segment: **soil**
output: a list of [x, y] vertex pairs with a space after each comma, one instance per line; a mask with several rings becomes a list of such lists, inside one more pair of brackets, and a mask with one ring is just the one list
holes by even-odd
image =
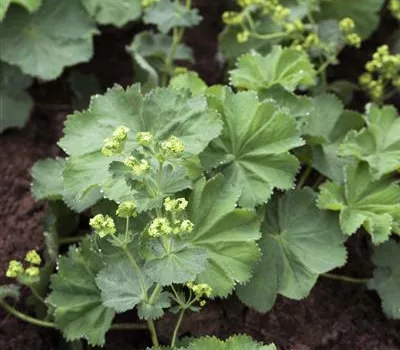
[[[264, 343], [275, 342], [281, 350], [400, 350], [400, 321], [388, 320], [382, 313], [379, 299], [375, 293], [366, 290], [364, 286], [321, 278], [309, 296], [300, 302], [279, 297], [272, 311], [264, 315], [256, 313], [240, 304], [235, 297], [220, 301], [210, 302], [201, 313], [188, 315], [180, 334], [189, 336], [214, 335], [224, 338], [236, 333], [245, 333]], [[45, 204], [35, 202], [30, 193], [30, 167], [39, 159], [63, 154], [55, 144], [62, 134], [62, 125], [66, 114], [70, 111], [71, 95], [66, 81], [70, 69], [56, 82], [36, 84], [31, 91], [37, 103], [28, 124], [22, 130], [9, 130], [0, 135], [0, 228], [0, 284], [8, 282], [3, 276], [9, 259], [22, 259], [28, 249], [43, 249], [42, 228], [40, 222], [45, 210]], [[131, 26], [121, 30], [105, 27], [102, 35], [95, 40], [95, 55], [91, 63], [78, 66], [81, 71], [95, 73], [104, 89], [116, 82], [124, 86], [133, 82], [133, 74], [129, 57], [123, 49], [140, 28]], [[221, 67], [217, 60], [217, 36], [220, 30], [221, 3], [211, 0], [200, 0], [195, 3], [205, 18], [202, 24], [186, 33], [185, 40], [194, 50], [196, 61], [190, 68], [195, 70], [210, 84], [221, 82], [223, 76]], [[57, 333], [26, 324], [0, 311], [0, 350], [59, 350], [59, 337]], [[338, 272], [355, 277], [369, 277], [372, 269], [368, 236], [360, 233], [350, 239], [348, 243], [350, 262], [346, 267]], [[107, 334], [106, 350], [123, 349], [137, 350], [149, 345], [147, 332], [116, 332]], [[168, 340], [175, 316], [169, 314], [158, 326], [161, 340]], [[366, 57], [355, 57], [350, 53], [342, 55], [342, 60], [349, 59], [360, 72]], [[31, 312], [22, 301], [17, 307], [25, 312]], [[383, 43], [382, 31], [372, 40]], [[121, 315], [119, 321], [128, 320], [135, 316]], [[342, 65], [337, 68], [339, 78], [341, 70], [347, 70]]]

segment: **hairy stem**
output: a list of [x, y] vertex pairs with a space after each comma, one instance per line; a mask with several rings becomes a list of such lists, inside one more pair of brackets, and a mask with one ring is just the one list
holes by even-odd
[[311, 173], [312, 169], [312, 166], [310, 165], [308, 165], [306, 169], [303, 173], [297, 185], [298, 190], [299, 189], [302, 188], [305, 184], [308, 178]]
[[158, 347], [159, 345], [157, 334], [154, 322], [153, 320], [148, 320], [147, 322], [151, 337], [153, 345], [153, 346]]
[[179, 317], [174, 330], [171, 343], [171, 348], [174, 348], [177, 338], [178, 332], [183, 320], [184, 314], [186, 309], [184, 308], [182, 308], [181, 313], [180, 311]]
[[338, 275], [329, 273], [323, 273], [325, 274], [321, 274], [320, 276], [336, 280], [353, 283], [360, 284], [364, 284], [368, 282], [370, 280], [367, 278], [355, 278], [342, 275]]
[[56, 328], [56, 326], [54, 323], [45, 321], [32, 317], [17, 310], [13, 307], [3, 300], [4, 301], [0, 301], [0, 306], [4, 308], [6, 311], [19, 319], [32, 324], [35, 325], [48, 328]]

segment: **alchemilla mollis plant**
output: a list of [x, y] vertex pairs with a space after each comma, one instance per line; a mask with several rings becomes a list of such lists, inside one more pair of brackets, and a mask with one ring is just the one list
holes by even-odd
[[[137, 35], [128, 49], [142, 75], [141, 82], [125, 88], [115, 85], [104, 94], [93, 96], [88, 109], [67, 116], [59, 144], [67, 157], [41, 160], [32, 169], [32, 192], [36, 199], [48, 201], [49, 208], [44, 224], [46, 250], [42, 257], [35, 251], [28, 251], [24, 261], [10, 261], [6, 276], [29, 288], [39, 311], [36, 318], [18, 312], [5, 298], [18, 298], [18, 287], [13, 284], [0, 287], [0, 305], [12, 314], [31, 323], [60, 330], [67, 341], [84, 339], [91, 345], [104, 345], [107, 332], [114, 329], [148, 329], [154, 350], [164, 345], [172, 349], [204, 350], [209, 349], [275, 349], [274, 345], [262, 345], [245, 336], [237, 335], [224, 341], [211, 337], [181, 342], [180, 327], [187, 313], [202, 311], [209, 301], [235, 294], [246, 305], [260, 312], [270, 311], [278, 295], [297, 300], [307, 297], [320, 276], [364, 284], [379, 294], [384, 312], [389, 318], [400, 319], [400, 187], [398, 177], [400, 169], [400, 118], [396, 107], [384, 104], [399, 88], [400, 59], [387, 45], [380, 46], [366, 64], [356, 89], [365, 91], [371, 100], [361, 113], [347, 108], [349, 98], [338, 85], [327, 81], [326, 70], [337, 63], [339, 54], [345, 45], [359, 48], [377, 24], [383, 0], [368, 0], [363, 6], [337, 0], [289, 1], [267, 0], [237, 1], [236, 6], [222, 15], [226, 27], [220, 38], [222, 55], [235, 66], [228, 70], [229, 84], [209, 86], [196, 74], [174, 66], [176, 60], [193, 57], [182, 41], [185, 28], [196, 25], [201, 19], [190, 1], [142, 1], [145, 23], [154, 24], [158, 32], [147, 31]], [[375, 268], [373, 276], [359, 279], [330, 272], [347, 263], [346, 239], [359, 231], [368, 233]], [[156, 322], [167, 313], [177, 314], [169, 343], [160, 344]], [[134, 312], [141, 321], [132, 325], [114, 322], [117, 313]], [[77, 230], [80, 218], [87, 218], [83, 236], [69, 236]], [[391, 1], [388, 8], [397, 17], [398, 1]], [[107, 21], [106, 12], [97, 9], [97, 21]], [[61, 256], [60, 245], [70, 245]]]

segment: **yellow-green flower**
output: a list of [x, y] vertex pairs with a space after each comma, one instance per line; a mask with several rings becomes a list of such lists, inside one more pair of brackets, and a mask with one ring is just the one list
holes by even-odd
[[161, 143], [161, 148], [165, 151], [167, 156], [180, 156], [184, 151], [184, 144], [182, 140], [175, 136], [171, 136], [165, 141]]
[[9, 263], [8, 268], [6, 272], [6, 277], [13, 278], [17, 277], [24, 272], [24, 269], [22, 263], [16, 260], [11, 260]]
[[140, 145], [145, 146], [147, 147], [151, 145], [153, 140], [153, 135], [149, 132], [140, 132], [136, 134], [136, 139]]
[[244, 31], [238, 33], [237, 36], [237, 42], [239, 43], [243, 43], [247, 42], [250, 36], [250, 32], [248, 30], [244, 30]]
[[26, 254], [25, 258], [25, 262], [26, 261], [30, 263], [33, 265], [40, 265], [42, 261], [40, 256], [35, 250], [31, 250]]
[[140, 160], [140, 161], [134, 157], [133, 156], [129, 157], [124, 160], [124, 164], [130, 168], [133, 174], [134, 175], [140, 177], [144, 175], [149, 171], [150, 167], [149, 163], [144, 159]]
[[32, 266], [28, 267], [25, 271], [25, 274], [29, 276], [30, 277], [34, 277], [39, 275], [40, 271], [38, 267], [34, 266]]
[[91, 227], [95, 230], [96, 234], [102, 238], [116, 233], [116, 227], [113, 219], [108, 215], [97, 214], [97, 215], [90, 219], [89, 223]]
[[204, 296], [208, 298], [210, 298], [212, 293], [212, 288], [207, 284], [194, 284], [193, 282], [189, 282], [186, 284], [188, 288], [190, 288], [195, 295], [196, 299], [198, 299], [198, 300]]
[[155, 218], [151, 223], [149, 227], [148, 232], [149, 236], [154, 237], [160, 237], [164, 235], [168, 235], [172, 233], [174, 231], [173, 230], [169, 221], [167, 218]]
[[185, 198], [171, 199], [170, 197], [166, 197], [164, 201], [164, 207], [166, 211], [173, 212], [179, 212], [185, 210], [188, 204], [188, 202]]
[[133, 201], [126, 201], [118, 205], [118, 207], [116, 213], [116, 215], [120, 217], [125, 218], [133, 217], [137, 215], [136, 210], [136, 203]]

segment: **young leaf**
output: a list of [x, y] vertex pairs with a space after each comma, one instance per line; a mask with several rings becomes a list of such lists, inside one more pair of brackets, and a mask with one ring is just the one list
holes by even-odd
[[259, 248], [255, 242], [259, 237], [259, 221], [254, 211], [236, 208], [236, 202], [240, 194], [240, 188], [233, 187], [222, 175], [218, 175], [207, 182], [204, 178], [196, 182], [192, 195], [189, 201], [188, 214], [189, 218], [194, 224], [193, 231], [183, 236], [183, 240], [187, 240], [194, 246], [207, 251], [208, 259], [208, 264], [205, 270], [196, 279], [202, 283], [207, 283], [212, 287], [214, 296], [225, 297], [231, 292], [236, 283], [244, 283], [249, 280], [254, 266], [259, 257]]
[[194, 280], [198, 274], [205, 270], [207, 262], [208, 254], [206, 249], [199, 247], [195, 247], [188, 243], [184, 243], [181, 239], [170, 238], [165, 245], [162, 240], [150, 241], [147, 248], [146, 261], [144, 268], [145, 272], [150, 276], [152, 280], [164, 286], [176, 283], [183, 283]]
[[8, 63], [19, 66], [24, 73], [46, 80], [56, 79], [62, 72], [64, 67], [87, 61], [91, 58], [93, 52], [92, 43], [92, 36], [96, 33], [96, 29], [83, 6], [79, 0], [44, 0], [42, 5], [35, 13], [30, 14], [20, 7], [11, 7], [3, 23], [0, 33], [0, 59]]
[[345, 181], [343, 185], [330, 181], [321, 186], [318, 201], [318, 208], [336, 211], [340, 211], [340, 225], [342, 230], [345, 234], [350, 235], [354, 233], [362, 226], [370, 233], [374, 244], [382, 243], [388, 239], [392, 230], [396, 232], [400, 232], [400, 186], [394, 183], [390, 177], [385, 177], [379, 180], [373, 180], [368, 170], [368, 165], [364, 163], [360, 163], [356, 165], [349, 165], [345, 167]]
[[320, 1], [320, 11], [315, 14], [316, 18], [321, 19], [335, 19], [340, 20], [346, 17], [352, 18], [355, 22], [356, 26], [355, 30], [364, 38], [369, 37], [376, 28], [379, 22], [379, 13], [384, 3], [384, 0], [368, 0], [358, 1], [337, 0], [333, 1]]
[[400, 252], [400, 244], [395, 242], [393, 239], [379, 246], [374, 248], [373, 259], [376, 266], [374, 273], [373, 279], [369, 281], [368, 286], [369, 288], [377, 291], [381, 298], [384, 312], [389, 318], [400, 319], [400, 266], [399, 262]]
[[278, 293], [294, 300], [301, 299], [306, 297], [316, 282], [319, 275], [342, 265], [346, 262], [346, 250], [343, 244], [345, 239], [342, 234], [335, 214], [319, 210], [315, 205], [316, 196], [310, 188], [291, 191], [281, 198], [277, 196], [267, 204], [265, 217], [262, 227], [262, 237], [259, 243], [262, 253], [262, 258], [250, 282], [243, 286], [239, 286], [237, 293], [240, 299], [247, 305], [252, 307], [261, 312], [265, 312], [271, 309], [274, 304]]
[[52, 291], [47, 299], [50, 306], [54, 308], [55, 323], [69, 342], [81, 338], [87, 338], [90, 345], [104, 345], [105, 339], [105, 334], [109, 329], [115, 313], [112, 309], [105, 307], [102, 303], [101, 293], [96, 284], [95, 279], [96, 274], [101, 270], [103, 264], [100, 256], [94, 253], [89, 246], [89, 240], [82, 241], [81, 248], [72, 247], [67, 256], [60, 258], [58, 272], [52, 276], [51, 287]]
[[264, 56], [257, 53], [251, 53], [241, 56], [238, 61], [236, 69], [230, 71], [231, 84], [237, 88], [257, 91], [271, 87], [276, 84], [283, 86], [287, 90], [291, 91], [295, 90], [298, 85], [313, 85], [315, 82], [316, 73], [306, 53], [301, 51], [301, 52], [291, 48], [282, 48], [276, 45], [268, 55]]
[[89, 13], [98, 23], [103, 25], [110, 24], [120, 27], [124, 26], [127, 22], [135, 20], [139, 18], [141, 14], [141, 0], [81, 0], [86, 9]]
[[2, 0], [0, 4], [0, 22], [3, 20], [8, 9], [11, 4], [16, 4], [21, 6], [31, 13], [35, 11], [39, 8], [41, 4], [41, 0]]
[[146, 320], [155, 320], [161, 318], [164, 314], [164, 310], [171, 306], [170, 298], [170, 294], [166, 292], [161, 292], [156, 302], [152, 304], [148, 301], [143, 301], [137, 306], [138, 318]]
[[[129, 154], [138, 147], [135, 138], [137, 133], [141, 131], [151, 132], [154, 136], [155, 142], [163, 141], [172, 135], [180, 138], [185, 144], [185, 151], [188, 156], [194, 156], [201, 152], [212, 139], [219, 135], [222, 126], [217, 113], [209, 108], [205, 97], [190, 97], [190, 91], [181, 91], [171, 88], [157, 89], [142, 97], [139, 86], [135, 85], [125, 90], [121, 87], [117, 86], [109, 90], [105, 95], [93, 97], [88, 111], [72, 114], [65, 123], [65, 135], [58, 144], [70, 155], [63, 173], [66, 191], [66, 199], [69, 205], [76, 210], [81, 211], [89, 207], [102, 197], [100, 190], [104, 191], [106, 196], [116, 201], [126, 200], [126, 195], [132, 192], [128, 185], [124, 184], [123, 179], [113, 179], [109, 168], [112, 161], [122, 161], [121, 157], [105, 157], [100, 152], [105, 138], [109, 136], [115, 127], [125, 125], [130, 129], [125, 147], [125, 153]], [[177, 182], [175, 175], [164, 182], [166, 190]], [[185, 182], [179, 177], [181, 184]]]
[[341, 151], [342, 155], [351, 156], [368, 163], [370, 167], [370, 172], [375, 179], [379, 179], [384, 175], [392, 172], [400, 168], [400, 119], [396, 109], [390, 106], [386, 106], [382, 108], [373, 105], [368, 108], [366, 120], [367, 126], [358, 132], [354, 130], [348, 134], [341, 146]]
[[114, 262], [100, 271], [96, 278], [96, 284], [101, 291], [101, 295], [104, 306], [114, 309], [116, 312], [121, 313], [134, 308], [139, 303], [147, 299], [147, 293], [153, 284], [151, 280], [144, 274], [142, 274], [143, 278], [141, 278], [132, 266], [129, 260], [125, 259]]
[[205, 337], [193, 340], [187, 347], [178, 348], [180, 350], [276, 350], [275, 344], [264, 345], [255, 341], [248, 336], [244, 335], [236, 335], [231, 337], [224, 341], [218, 339], [214, 337]]
[[65, 162], [65, 159], [49, 159], [38, 160], [35, 164], [31, 170], [32, 180], [31, 191], [36, 200], [47, 199], [53, 200], [57, 199], [61, 199], [63, 196], [63, 184], [62, 173]]
[[184, 74], [180, 74], [171, 79], [170, 83], [170, 87], [171, 86], [175, 88], [182, 88], [190, 90], [193, 96], [194, 95], [195, 96], [203, 94], [206, 91], [207, 87], [206, 83], [200, 78], [196, 72], [189, 72]]
[[33, 101], [29, 94], [25, 90], [32, 84], [32, 78], [22, 73], [18, 68], [3, 62], [0, 62], [0, 132], [1, 132], [8, 128], [15, 127], [22, 128], [25, 124], [33, 106]]
[[295, 119], [288, 115], [285, 109], [279, 109], [277, 105], [271, 101], [259, 102], [257, 95], [253, 92], [240, 92], [235, 94], [228, 89], [221, 88], [219, 92], [209, 96], [210, 100], [222, 115], [224, 127], [221, 137], [211, 143], [202, 156], [203, 163], [208, 169], [222, 165], [221, 172], [225, 175], [227, 183], [242, 184], [242, 193], [240, 197], [239, 204], [244, 207], [253, 207], [268, 200], [272, 192], [273, 188], [288, 189], [293, 186], [294, 177], [299, 167], [299, 161], [287, 151], [291, 149], [302, 145], [303, 141], [300, 137]]
[[19, 298], [20, 293], [19, 288], [17, 285], [9, 284], [7, 285], [0, 285], [0, 302], [9, 297], [18, 300]]
[[144, 23], [156, 25], [158, 29], [161, 33], [166, 34], [174, 27], [192, 27], [198, 25], [202, 19], [197, 9], [189, 9], [187, 8], [179, 2], [171, 0], [163, 0], [156, 3], [145, 11], [143, 19]]

